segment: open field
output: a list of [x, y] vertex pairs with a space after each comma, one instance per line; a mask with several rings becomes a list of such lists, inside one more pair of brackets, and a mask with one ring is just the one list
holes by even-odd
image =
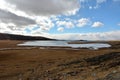
[[108, 43], [112, 45], [112, 46], [113, 47], [96, 50], [82, 49], [76, 50], [60, 48], [61, 49], [52, 49], [46, 48], [48, 49], [42, 49], [39, 47], [18, 47], [15, 45], [24, 41], [15, 41], [5, 40], [1, 40], [0, 43], [0, 80], [120, 80], [120, 41], [111, 41], [105, 42], [103, 43]]

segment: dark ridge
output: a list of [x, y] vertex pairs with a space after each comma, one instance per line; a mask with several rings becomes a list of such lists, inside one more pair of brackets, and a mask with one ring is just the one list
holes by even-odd
[[86, 59], [86, 61], [92, 65], [98, 65], [103, 62], [115, 59], [118, 59], [120, 57], [120, 53], [119, 52], [115, 53], [114, 52], [112, 53], [106, 54], [98, 56], [97, 56], [90, 58]]
[[[73, 66], [76, 68], [86, 67], [90, 66], [88, 67], [92, 66], [96, 66], [95, 70], [96, 69], [107, 70], [114, 67], [120, 66], [120, 52], [112, 52], [110, 53], [109, 53], [97, 56], [89, 58], [88, 58], [81, 60], [79, 59], [68, 62], [61, 64], [58, 65], [58, 67], [61, 66]], [[75, 64], [77, 66], [74, 66]]]
[[36, 37], [32, 36], [28, 36], [18, 35], [12, 34], [0, 33], [0, 40], [54, 40], [56, 39], [45, 38], [47, 37], [35, 36]]

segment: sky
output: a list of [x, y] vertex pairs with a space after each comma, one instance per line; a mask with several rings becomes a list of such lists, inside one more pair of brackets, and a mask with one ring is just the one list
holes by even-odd
[[40, 36], [57, 39], [77, 40], [120, 40], [120, 35], [119, 37], [120, 31], [120, 0], [1, 0], [0, 5], [0, 33], [20, 34], [21, 35]]

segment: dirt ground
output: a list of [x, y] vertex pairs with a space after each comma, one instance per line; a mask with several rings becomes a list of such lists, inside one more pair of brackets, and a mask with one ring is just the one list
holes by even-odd
[[0, 43], [0, 80], [120, 80], [120, 41], [109, 41], [104, 43], [108, 43], [112, 45], [112, 47], [108, 48], [98, 49], [100, 50], [79, 49], [63, 49], [65, 48], [56, 49], [46, 48], [44, 49], [40, 47], [18, 47], [17, 45], [18, 43], [22, 43], [24, 41], [15, 41], [5, 40], [1, 40]]

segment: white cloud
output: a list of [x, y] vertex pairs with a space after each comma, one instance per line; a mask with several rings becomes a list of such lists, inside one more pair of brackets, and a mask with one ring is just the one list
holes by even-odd
[[31, 18], [31, 19], [35, 17], [30, 16], [23, 11], [17, 9], [15, 5], [9, 3], [4, 0], [1, 0], [0, 5], [0, 9], [3, 10], [8, 11], [13, 14], [24, 17]]
[[64, 28], [63, 27], [59, 27], [57, 30], [61, 32], [65, 31], [64, 30]]
[[[104, 3], [108, 1], [106, 0], [94, 0], [94, 2], [97, 2], [93, 5], [89, 4], [92, 3], [92, 0], [79, 0], [81, 4], [82, 7], [85, 8], [83, 7], [88, 7], [90, 9], [96, 9], [102, 6], [100, 5]], [[86, 4], [87, 4], [87, 5], [86, 6]]]
[[118, 23], [118, 26], [120, 26], [120, 23]]
[[83, 27], [90, 24], [90, 20], [87, 18], [82, 18], [78, 20], [77, 25], [79, 27]]
[[93, 9], [93, 7], [91, 6], [89, 6], [89, 9]]
[[[120, 39], [120, 37], [117, 35], [120, 34], [120, 31], [116, 31], [100, 33], [96, 33], [80, 34], [66, 34], [52, 35], [45, 32], [46, 31], [48, 31], [54, 27], [54, 25], [53, 21], [58, 21], [57, 23], [59, 27], [57, 27], [58, 28], [57, 30], [61, 32], [63, 32], [65, 27], [66, 28], [72, 28], [77, 25], [78, 27], [82, 27], [88, 25], [90, 25], [90, 20], [87, 18], [82, 18], [75, 22], [71, 20], [60, 21], [59, 18], [55, 17], [58, 15], [63, 15], [63, 14], [68, 16], [71, 15], [75, 15], [78, 10], [80, 9], [81, 5], [79, 4], [79, 0], [1, 0], [0, 3], [0, 32], [7, 33], [23, 34], [27, 34], [25, 32], [25, 30], [27, 27], [30, 28], [31, 32], [29, 35], [37, 35], [54, 38], [69, 39], [87, 39], [85, 40], [92, 39], [97, 39], [95, 40], [104, 39]], [[107, 1], [108, 0], [96, 0], [96, 6], [91, 6], [89, 7], [90, 9], [97, 8], [103, 3]], [[99, 27], [104, 25], [104, 24], [100, 22], [96, 22], [91, 26], [94, 27]], [[31, 29], [35, 26], [39, 27], [38, 29], [34, 30]], [[80, 2], [87, 2], [91, 0], [89, 0], [80, 0]], [[118, 0], [112, 0], [115, 1], [120, 1]], [[51, 16], [54, 16], [54, 18], [52, 17], [51, 19]], [[63, 25], [64, 27], [60, 27]]]
[[0, 22], [0, 32], [3, 33], [18, 34], [23, 34], [24, 36], [24, 28], [20, 28], [16, 27], [17, 26], [13, 23], [8, 23]]
[[[6, 27], [10, 26], [4, 23], [0, 22], [0, 32], [3, 32], [12, 31], [8, 28]], [[4, 26], [4, 27], [3, 28], [3, 26]]]
[[0, 28], [1, 28], [0, 32], [5, 33], [3, 32], [8, 33], [18, 33], [16, 34], [21, 33], [21, 35], [23, 31], [24, 32], [25, 27], [28, 26], [36, 24], [36, 22], [32, 19], [27, 18], [25, 17], [19, 16], [15, 14], [8, 11], [2, 10], [0, 8]]
[[94, 22], [92, 26], [93, 27], [100, 27], [104, 25], [102, 22]]
[[68, 21], [69, 22], [65, 21], [57, 21], [56, 23], [58, 27], [62, 27], [61, 26], [68, 28], [73, 28], [74, 26], [74, 24], [72, 22]]
[[88, 7], [90, 10], [93, 9], [97, 9], [101, 7], [101, 3], [102, 4], [108, 1], [106, 0], [95, 0], [96, 2], [96, 4], [94, 5], [89, 5], [90, 2], [91, 4], [91, 0], [81, 0], [81, 2], [87, 2], [88, 3]]
[[[41, 28], [38, 29], [39, 32], [49, 31], [52, 27], [53, 29], [54, 25], [53, 21], [56, 19], [56, 21], [60, 18], [58, 18], [55, 16], [62, 15], [67, 15], [67, 16], [76, 14], [76, 12], [80, 9], [80, 5], [78, 0], [1, 0], [0, 5], [0, 22], [3, 23], [5, 28], [2, 29], [2, 32], [6, 31], [6, 30], [12, 33], [11, 29], [12, 30], [13, 28], [15, 33], [15, 30], [18, 31], [24, 32], [24, 28], [25, 30], [26, 28], [27, 27], [31, 28], [36, 25]], [[73, 27], [74, 24], [71, 22], [67, 22], [66, 24], [66, 28], [70, 28]], [[11, 24], [10, 23], [15, 25], [9, 25], [7, 24]], [[54, 15], [54, 19], [53, 17]]]
[[97, 5], [93, 7], [93, 9], [97, 9], [101, 6], [98, 4]]
[[36, 20], [37, 24], [41, 29], [43, 31], [48, 31], [55, 26], [54, 25], [54, 24], [50, 18], [46, 17], [38, 16]]
[[63, 14], [67, 14], [71, 15], [76, 13], [76, 12], [79, 8], [80, 6], [78, 0], [18, 0], [20, 1], [16, 0], [4, 0], [7, 2], [12, 5], [14, 5], [16, 9], [26, 12], [28, 14], [43, 15], [50, 15]]
[[19, 16], [7, 11], [1, 10], [0, 11], [0, 21], [4, 22], [5, 23], [13, 23], [18, 26], [26, 26], [27, 25], [36, 24], [36, 22], [34, 20], [27, 18]]
[[83, 33], [79, 34], [81, 33], [75, 33], [77, 34], [73, 33], [75, 34], [71, 33], [61, 34], [57, 34], [51, 35], [51, 38], [60, 39], [64, 40], [62, 39], [69, 40], [120, 40], [120, 36], [117, 34], [120, 34], [120, 31], [119, 30], [117, 31], [104, 32], [92, 33]]
[[95, 9], [99, 8], [101, 4], [106, 2], [108, 0], [96, 0], [96, 6], [92, 7]]

